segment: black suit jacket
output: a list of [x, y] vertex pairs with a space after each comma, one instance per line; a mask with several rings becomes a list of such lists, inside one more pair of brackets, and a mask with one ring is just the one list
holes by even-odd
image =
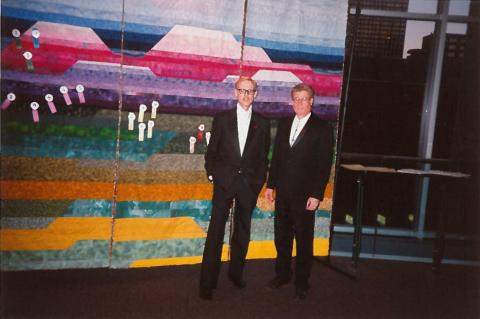
[[332, 161], [333, 147], [333, 131], [330, 125], [312, 113], [310, 117], [291, 148], [289, 144], [289, 139], [290, 131], [294, 116], [291, 116], [280, 120], [277, 131], [269, 176], [267, 186], [269, 188], [276, 189], [277, 196], [293, 196], [305, 198], [312, 197], [323, 200], [324, 191], [329, 178]]
[[270, 144], [270, 125], [269, 121], [259, 114], [253, 111], [247, 136], [246, 142], [242, 157], [240, 154], [240, 150], [238, 138], [238, 134], [236, 108], [235, 109], [219, 113], [215, 116], [213, 121], [210, 141], [205, 156], [205, 167], [207, 174], [212, 176], [215, 184], [226, 189], [231, 185], [236, 175], [241, 174], [245, 176], [253, 191], [258, 194], [265, 180], [268, 166], [268, 152]]

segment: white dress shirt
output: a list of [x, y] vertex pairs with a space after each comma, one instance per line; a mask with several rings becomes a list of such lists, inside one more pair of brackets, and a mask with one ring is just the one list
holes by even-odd
[[245, 146], [249, 128], [252, 112], [252, 106], [249, 107], [248, 111], [245, 111], [242, 106], [238, 103], [237, 104], [237, 121], [238, 135], [240, 150], [240, 154], [243, 155], [244, 148]]
[[292, 146], [307, 122], [311, 114], [311, 112], [305, 116], [301, 119], [299, 119], [296, 115], [292, 123], [289, 139], [289, 143], [291, 147]]

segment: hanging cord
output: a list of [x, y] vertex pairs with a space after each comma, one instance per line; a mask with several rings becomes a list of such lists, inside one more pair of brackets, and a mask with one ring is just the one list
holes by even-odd
[[115, 222], [117, 203], [119, 170], [120, 148], [121, 120], [122, 121], [123, 98], [124, 84], [123, 77], [124, 43], [125, 21], [125, 0], [123, 0], [122, 3], [121, 36], [120, 55], [120, 73], [118, 87], [119, 102], [118, 106], [117, 127], [116, 146], [116, 150], [114, 166], [114, 173], [113, 190], [111, 222], [111, 235], [109, 243], [109, 264], [108, 262], [109, 269], [112, 265], [112, 261], [113, 245], [115, 230]]
[[245, 40], [246, 28], [247, 14], [248, 0], [245, 0], [244, 2], [243, 21], [242, 31], [241, 46], [240, 65], [239, 75], [242, 76], [243, 74], [243, 68], [244, 52]]
[[[247, 10], [248, 4], [248, 0], [244, 0], [243, 21], [242, 31], [241, 46], [241, 53], [240, 58], [239, 75], [242, 76], [243, 74], [243, 66], [244, 50], [245, 42], [246, 24]], [[229, 218], [230, 222], [229, 227], [229, 243], [228, 256], [228, 260], [231, 260], [231, 249], [233, 233], [234, 221], [234, 213], [236, 204], [235, 201], [235, 197], [232, 201], [232, 202], [231, 206], [229, 210]]]
[[235, 198], [233, 198], [231, 206], [229, 210], [229, 217], [230, 221], [229, 228], [229, 241], [228, 258], [229, 262], [231, 259], [231, 251], [233, 234], [234, 220], [234, 212], [236, 208], [236, 205]]

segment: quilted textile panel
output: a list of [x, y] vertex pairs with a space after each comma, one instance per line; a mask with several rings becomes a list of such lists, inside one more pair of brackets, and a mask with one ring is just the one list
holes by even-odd
[[[316, 91], [314, 113], [336, 125], [340, 101], [347, 7], [346, 0], [300, 1], [271, 0], [243, 2], [230, 0], [107, 0], [103, 1], [65, 0], [4, 0], [1, 4], [1, 177], [0, 181], [1, 217], [0, 242], [2, 270], [108, 267], [121, 268], [200, 263], [210, 215], [212, 188], [205, 178], [204, 157], [213, 114], [234, 107], [233, 83], [240, 74], [253, 77], [258, 82], [258, 96], [253, 107], [272, 121], [272, 137], [275, 137], [276, 119], [291, 113], [290, 88], [298, 82], [310, 83]], [[260, 194], [252, 221], [252, 237], [248, 258], [275, 258], [273, 240], [273, 208]], [[315, 250], [316, 255], [327, 255], [333, 181], [333, 173], [322, 204], [316, 213]], [[226, 234], [224, 258], [228, 258], [228, 238]]]

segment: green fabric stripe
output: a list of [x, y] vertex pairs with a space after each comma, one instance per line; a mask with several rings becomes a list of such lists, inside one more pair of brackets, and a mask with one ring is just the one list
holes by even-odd
[[64, 201], [50, 200], [46, 201], [30, 200], [2, 200], [1, 203], [2, 217], [61, 217], [68, 209], [73, 202], [74, 201]]
[[109, 241], [96, 240], [77, 241], [70, 249], [66, 250], [25, 251], [7, 251], [1, 252], [1, 270], [23, 270], [46, 269], [84, 268], [89, 268], [104, 267], [108, 266], [108, 253]]
[[[12, 121], [3, 126], [1, 131], [4, 136], [10, 136], [9, 140], [13, 136], [17, 136], [20, 134], [29, 135], [36, 134], [34, 135], [42, 134], [40, 135], [61, 136], [75, 137], [88, 138], [98, 138], [102, 139], [115, 140], [117, 135], [117, 130], [113, 128], [100, 128], [92, 126], [80, 126], [68, 124], [69, 125], [51, 124], [35, 125]], [[135, 140], [138, 138], [136, 131], [121, 130], [121, 140]]]
[[196, 238], [194, 239], [177, 239], [153, 241], [140, 241], [118, 242], [114, 243], [112, 255], [112, 267], [117, 268], [127, 268], [135, 260], [144, 259], [167, 258], [175, 257], [198, 256], [202, 256], [205, 238]]
[[[111, 216], [112, 206], [112, 202], [107, 200], [83, 200], [69, 201], [47, 200], [1, 200], [2, 217], [69, 217], [73, 216], [78, 217], [107, 217]], [[208, 221], [211, 213], [211, 200], [187, 200], [185, 201], [164, 201], [158, 202], [136, 201], [122, 201], [117, 203], [117, 218], [129, 218], [136, 217], [140, 218], [185, 217], [192, 217], [198, 221]], [[256, 207], [252, 216], [253, 219], [270, 219], [274, 217], [274, 211], [263, 211]], [[323, 210], [317, 210], [316, 215], [317, 218], [330, 218], [330, 212]]]

